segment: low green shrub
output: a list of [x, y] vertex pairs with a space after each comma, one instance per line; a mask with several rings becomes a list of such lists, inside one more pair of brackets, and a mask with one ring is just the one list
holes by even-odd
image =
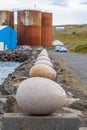
[[87, 44], [83, 44], [85, 45], [78, 45], [78, 46], [74, 48], [74, 52], [83, 53], [87, 53]]

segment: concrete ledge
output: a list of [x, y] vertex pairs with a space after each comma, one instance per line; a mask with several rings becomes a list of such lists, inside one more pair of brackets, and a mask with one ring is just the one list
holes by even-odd
[[80, 127], [79, 130], [87, 130], [87, 127]]
[[79, 124], [78, 117], [73, 114], [69, 113], [65, 113], [59, 114], [55, 113], [51, 115], [47, 116], [32, 116], [27, 114], [19, 113], [10, 113], [8, 114], [4, 114], [4, 116], [2, 118], [3, 126], [2, 130], [79, 130]]

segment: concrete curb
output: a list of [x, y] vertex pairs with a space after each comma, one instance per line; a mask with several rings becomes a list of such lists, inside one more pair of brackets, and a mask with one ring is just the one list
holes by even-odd
[[69, 113], [65, 113], [59, 114], [55, 113], [51, 115], [47, 116], [32, 116], [27, 114], [19, 113], [10, 113], [8, 114], [4, 114], [2, 119], [3, 125], [3, 129], [1, 130], [79, 130], [79, 122], [78, 117], [74, 114]]

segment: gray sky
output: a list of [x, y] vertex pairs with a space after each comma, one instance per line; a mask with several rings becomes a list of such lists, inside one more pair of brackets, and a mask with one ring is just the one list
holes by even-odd
[[35, 6], [33, 5], [36, 5], [36, 9], [44, 11], [52, 12], [53, 14], [53, 25], [57, 25], [70, 24], [87, 24], [87, 0], [0, 0], [0, 9], [8, 9], [17, 8], [21, 9], [25, 8], [30, 9], [34, 9]]

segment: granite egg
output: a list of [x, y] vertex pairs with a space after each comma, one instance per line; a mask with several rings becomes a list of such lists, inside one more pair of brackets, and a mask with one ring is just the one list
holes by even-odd
[[43, 49], [39, 55], [38, 54], [38, 58], [40, 56], [45, 56], [49, 57], [48, 54], [47, 50], [45, 49]]
[[40, 60], [44, 60], [51, 61], [49, 57], [45, 56], [41, 56], [37, 57], [36, 61]]
[[26, 80], [21, 83], [17, 90], [16, 97], [17, 102], [20, 108], [25, 112], [36, 115], [47, 115], [52, 113], [59, 109], [63, 109], [62, 108], [66, 103], [66, 94], [64, 90], [60, 85], [53, 81], [49, 79], [45, 78], [37, 77], [33, 77], [35, 78], [30, 78]]
[[48, 55], [48, 53], [46, 49], [44, 49], [46, 48], [42, 49], [41, 53], [44, 53]]
[[45, 56], [50, 57], [48, 55], [44, 53], [40, 53], [38, 56], [38, 57], [41, 56]]
[[34, 65], [40, 64], [44, 64], [49, 66], [52, 67], [53, 67], [53, 65], [50, 61], [44, 60], [39, 60], [37, 61], [36, 61]]
[[51, 67], [47, 65], [43, 64], [38, 64], [34, 66], [30, 69], [29, 74], [30, 77], [43, 77], [48, 78], [52, 80], [55, 80], [56, 78], [56, 71]]

